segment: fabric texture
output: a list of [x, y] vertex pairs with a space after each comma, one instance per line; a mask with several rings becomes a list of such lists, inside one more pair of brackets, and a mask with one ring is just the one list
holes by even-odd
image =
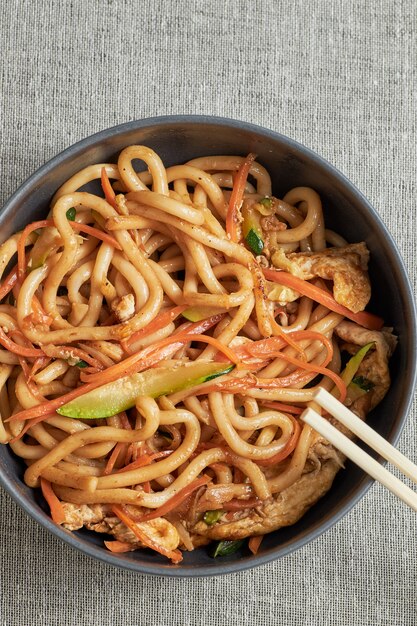
[[[416, 0], [194, 0], [91, 0], [11, 0], [0, 7], [0, 32], [2, 45], [1, 84], [0, 199], [3, 203], [25, 178], [52, 156], [86, 135], [124, 121], [170, 113], [219, 115], [250, 121], [284, 133], [316, 151], [345, 173], [373, 204], [395, 238], [416, 290], [417, 102], [416, 67]], [[255, 570], [218, 578], [191, 580], [158, 579], [119, 570], [94, 561], [60, 543], [27, 517], [4, 492], [0, 490], [0, 626], [133, 626], [234, 625], [335, 626], [415, 626], [417, 622], [416, 575], [416, 515], [380, 487], [375, 485], [355, 509], [322, 537], [288, 557]], [[416, 462], [416, 406], [400, 440], [400, 449]]]

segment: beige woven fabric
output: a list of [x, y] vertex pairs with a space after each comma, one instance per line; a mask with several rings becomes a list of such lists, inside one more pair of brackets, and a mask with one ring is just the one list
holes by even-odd
[[[1, 80], [1, 201], [5, 200], [30, 173], [61, 149], [94, 132], [126, 120], [171, 113], [202, 113], [233, 117], [267, 126], [298, 140], [327, 158], [351, 179], [377, 208], [398, 244], [416, 287], [416, 179], [417, 171], [416, 148], [416, 0], [193, 0], [10, 0], [0, 4]], [[27, 518], [4, 492], [0, 492], [0, 626], [187, 626], [271, 626], [415, 626], [417, 622], [416, 577], [416, 516], [376, 485], [356, 508], [330, 531], [308, 546], [274, 564], [223, 578], [200, 580], [172, 580], [147, 577], [107, 567], [69, 549]], [[401, 440], [401, 449], [416, 461], [416, 414], [414, 410]]]

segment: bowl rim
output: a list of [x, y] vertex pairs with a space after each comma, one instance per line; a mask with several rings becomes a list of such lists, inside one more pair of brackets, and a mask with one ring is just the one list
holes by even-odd
[[[253, 132], [259, 137], [276, 140], [315, 162], [343, 185], [364, 207], [384, 233], [401, 278], [401, 290], [409, 308], [408, 314], [412, 322], [407, 339], [409, 353], [416, 354], [417, 350], [417, 312], [409, 277], [396, 243], [379, 215], [359, 189], [342, 173], [328, 161], [306, 146], [276, 131], [248, 122], [230, 118], [206, 115], [165, 115], [129, 121], [100, 131], [78, 141], [55, 155], [26, 179], [6, 201], [0, 211], [0, 218], [25, 196], [27, 191], [43, 179], [45, 175], [63, 161], [77, 155], [84, 149], [100, 143], [115, 135], [152, 126], [195, 124], [215, 125]], [[272, 548], [263, 554], [243, 558], [238, 561], [216, 563], [213, 559], [213, 565], [194, 566], [182, 565], [178, 567], [160, 565], [144, 564], [117, 556], [92, 543], [86, 542], [73, 533], [54, 524], [38, 505], [32, 503], [27, 499], [22, 491], [13, 489], [13, 479], [6, 477], [0, 467], [0, 483], [18, 505], [33, 519], [57, 537], [84, 554], [107, 564], [144, 574], [172, 577], [207, 577], [229, 574], [253, 568], [281, 558], [313, 541], [326, 532], [351, 510], [364, 496], [375, 481], [369, 476], [365, 475], [348, 501], [335, 512], [329, 519], [317, 523], [300, 537], [289, 541], [282, 547]], [[408, 381], [406, 397], [401, 414], [390, 434], [390, 442], [395, 445], [404, 429], [413, 399], [417, 378], [417, 362], [415, 358], [407, 374]]]

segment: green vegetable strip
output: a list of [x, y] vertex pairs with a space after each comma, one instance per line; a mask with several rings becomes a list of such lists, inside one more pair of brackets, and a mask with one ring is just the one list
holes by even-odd
[[231, 555], [238, 551], [242, 547], [246, 540], [239, 540], [233, 541], [225, 540], [219, 542], [213, 546], [211, 553], [212, 558], [227, 556]]
[[224, 512], [225, 511], [219, 510], [211, 510], [206, 512], [204, 515], [203, 520], [208, 526], [212, 526], [213, 525], [220, 519]]
[[361, 364], [366, 355], [371, 348], [375, 346], [375, 342], [371, 342], [362, 347], [358, 351], [348, 362], [340, 376], [347, 387], [351, 383]]
[[107, 383], [75, 398], [57, 409], [58, 414], [77, 419], [96, 419], [108, 417], [115, 415], [134, 406], [137, 397], [145, 395], [155, 398], [197, 385], [232, 371], [234, 364], [197, 361], [189, 364], [184, 364], [175, 368], [162, 367], [149, 369], [139, 373], [120, 378], [112, 382]]
[[242, 210], [243, 221], [242, 230], [244, 238], [249, 248], [257, 255], [261, 254], [264, 247], [263, 234], [260, 219], [260, 214], [252, 207], [244, 207]]
[[355, 376], [352, 380], [352, 384], [353, 384], [358, 387], [362, 390], [367, 393], [374, 388], [375, 384], [371, 381], [365, 377], [361, 376]]
[[264, 197], [258, 202], [266, 208], [269, 209], [273, 208], [272, 207], [273, 200], [269, 197]]

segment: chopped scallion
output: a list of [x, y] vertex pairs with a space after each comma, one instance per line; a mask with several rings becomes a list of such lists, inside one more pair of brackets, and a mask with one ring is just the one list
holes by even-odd
[[72, 207], [68, 209], [66, 213], [66, 216], [69, 221], [75, 221], [76, 214], [76, 210], [75, 207]]
[[260, 205], [261, 203], [265, 208], [270, 209], [272, 208], [272, 199], [269, 197], [264, 197], [259, 201]]
[[361, 376], [356, 376], [352, 379], [352, 383], [356, 385], [362, 389], [363, 391], [368, 392], [374, 388], [375, 384], [371, 381], [365, 377]]
[[210, 511], [206, 511], [204, 515], [203, 520], [208, 526], [212, 526], [213, 525], [220, 519], [224, 512], [221, 510], [208, 510]]
[[238, 551], [244, 544], [244, 540], [239, 540], [233, 541], [229, 540], [225, 540], [217, 543], [213, 546], [210, 554], [213, 558], [227, 556], [231, 555]]

